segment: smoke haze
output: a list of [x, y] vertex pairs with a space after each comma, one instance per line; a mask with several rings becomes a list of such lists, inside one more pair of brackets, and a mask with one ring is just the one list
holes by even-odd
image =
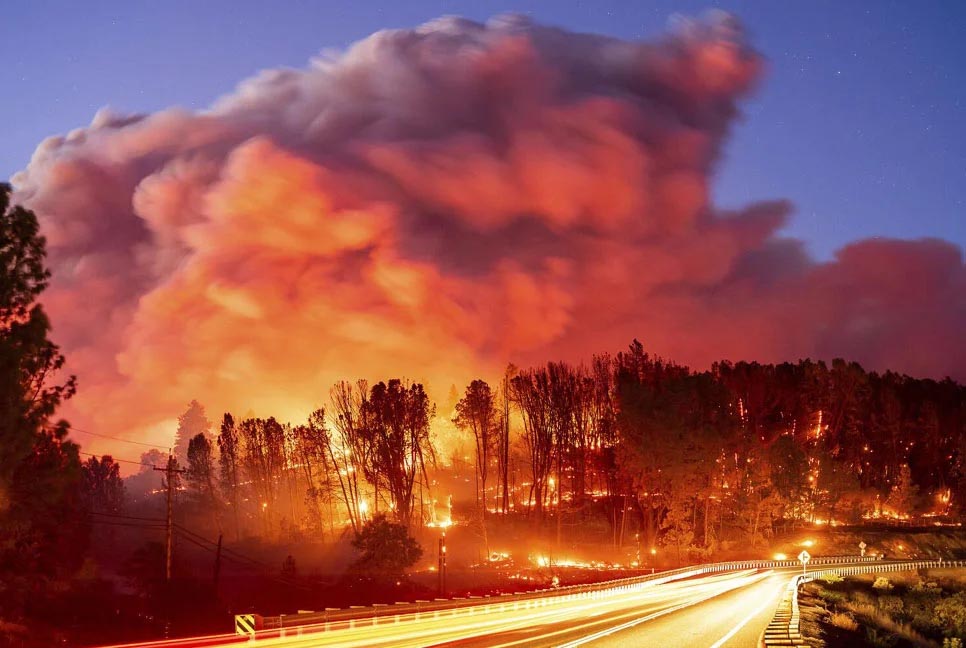
[[78, 426], [167, 445], [174, 434], [173, 420], [193, 397], [205, 403], [213, 419], [226, 410], [297, 420], [328, 400], [328, 388], [339, 378], [404, 376], [426, 382], [441, 405], [451, 385], [497, 375], [508, 360], [521, 365], [621, 349], [635, 336], [657, 353], [700, 368], [719, 358], [775, 361], [839, 356], [920, 376], [966, 378], [966, 277], [961, 249], [943, 240], [863, 240], [844, 247], [827, 263], [811, 259], [801, 243], [778, 234], [792, 209], [785, 202], [768, 202], [725, 213], [710, 203], [710, 182], [742, 100], [760, 79], [764, 66], [733, 18], [717, 14], [679, 23], [659, 42], [629, 42], [560, 30], [510, 15], [482, 24], [449, 17], [409, 30], [379, 32], [340, 53], [325, 53], [304, 69], [262, 71], [202, 113], [171, 109], [148, 115], [124, 116], [101, 111], [89, 127], [41, 143], [27, 169], [15, 177], [16, 199], [37, 211], [48, 239], [53, 278], [45, 303], [81, 390], [65, 414]]

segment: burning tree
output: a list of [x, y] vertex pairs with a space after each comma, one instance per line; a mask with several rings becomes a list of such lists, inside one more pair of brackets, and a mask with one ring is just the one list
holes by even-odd
[[486, 486], [489, 467], [499, 439], [499, 425], [494, 396], [488, 384], [482, 380], [474, 380], [467, 388], [465, 395], [456, 405], [457, 415], [453, 421], [461, 430], [470, 431], [473, 435], [475, 444], [476, 482], [476, 501], [480, 516], [486, 554], [489, 555], [489, 547], [486, 527], [487, 493]]
[[363, 405], [368, 398], [368, 384], [363, 379], [354, 384], [343, 380], [331, 388], [330, 396], [335, 417], [334, 422], [338, 436], [329, 435], [327, 439], [328, 455], [333, 463], [343, 501], [353, 530], [358, 532], [363, 522], [363, 502], [360, 491], [359, 475], [363, 473], [365, 450], [363, 417], [364, 417]]
[[266, 419], [247, 419], [242, 422], [239, 428], [241, 443], [243, 450], [242, 454], [243, 464], [248, 477], [252, 483], [253, 489], [262, 507], [267, 531], [272, 534], [277, 498], [277, 484], [280, 480], [282, 471], [286, 464], [285, 449], [285, 429], [274, 417]]
[[364, 472], [370, 483], [388, 493], [390, 508], [400, 524], [410, 527], [414, 502], [413, 489], [418, 477], [428, 482], [425, 469], [425, 455], [433, 456], [429, 439], [429, 422], [435, 410], [421, 384], [414, 383], [407, 385], [397, 378], [386, 383], [380, 382], [373, 386], [367, 399], [362, 402], [361, 412], [364, 425], [361, 429]]
[[240, 450], [238, 433], [234, 419], [230, 413], [225, 412], [217, 440], [217, 445], [219, 449], [219, 473], [222, 492], [227, 496], [228, 502], [232, 509], [236, 533], [236, 538], [240, 538], [239, 501]]

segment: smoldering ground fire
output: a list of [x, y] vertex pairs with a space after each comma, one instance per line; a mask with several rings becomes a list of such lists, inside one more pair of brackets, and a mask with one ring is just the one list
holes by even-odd
[[[723, 212], [710, 201], [710, 186], [742, 99], [752, 92], [766, 68], [732, 17], [717, 14], [678, 24], [656, 43], [629, 42], [548, 27], [517, 16], [497, 17], [484, 24], [448, 17], [411, 30], [381, 31], [340, 53], [324, 53], [303, 69], [263, 71], [202, 112], [173, 109], [133, 117], [100, 111], [90, 126], [44, 142], [15, 182], [18, 201], [37, 211], [48, 239], [54, 280], [45, 300], [61, 345], [83, 386], [68, 415], [73, 422], [127, 435], [169, 419], [192, 398], [202, 398], [212, 411], [247, 411], [303, 418], [340, 378], [406, 375], [425, 382], [438, 394], [477, 375], [498, 376], [505, 363], [585, 358], [640, 337], [656, 352], [700, 367], [720, 358], [773, 360], [840, 356], [919, 375], [965, 377], [966, 274], [960, 248], [939, 240], [860, 240], [841, 249], [831, 261], [818, 261], [780, 231], [792, 208], [780, 200]], [[154, 429], [154, 440], [169, 440], [168, 426]]]

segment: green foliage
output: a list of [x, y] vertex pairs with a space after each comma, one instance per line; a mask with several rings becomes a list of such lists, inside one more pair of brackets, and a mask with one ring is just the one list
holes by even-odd
[[364, 524], [351, 543], [361, 554], [350, 567], [350, 572], [366, 576], [396, 578], [402, 576], [407, 569], [417, 562], [424, 552], [415, 539], [410, 536], [405, 525], [392, 522], [383, 514], [378, 514]]

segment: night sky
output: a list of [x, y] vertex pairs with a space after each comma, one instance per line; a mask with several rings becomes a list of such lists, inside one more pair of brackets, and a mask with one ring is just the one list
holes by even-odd
[[0, 82], [6, 90], [0, 110], [4, 144], [0, 151], [0, 176], [8, 177], [25, 166], [35, 146], [45, 137], [88, 124], [97, 109], [106, 105], [123, 112], [152, 111], [175, 105], [201, 110], [259, 69], [283, 66], [300, 67], [321, 49], [342, 47], [382, 28], [410, 27], [446, 13], [482, 20], [507, 11], [521, 12], [563, 27], [633, 39], [651, 37], [663, 30], [674, 13], [695, 14], [713, 5], [735, 12], [748, 27], [753, 42], [770, 61], [766, 80], [746, 109], [746, 118], [731, 141], [718, 174], [716, 201], [726, 207], [765, 198], [789, 198], [797, 209], [786, 232], [805, 240], [814, 254], [826, 258], [840, 245], [856, 238], [881, 235], [908, 238], [935, 236], [966, 245], [966, 119], [966, 45], [960, 31], [966, 20], [966, 4], [957, 2], [780, 2], [756, 0], [726, 2], [584, 2], [552, 0], [533, 2], [260, 2], [252, 0], [221, 0], [142, 3], [17, 0], [4, 3], [5, 34], [0, 41]]

